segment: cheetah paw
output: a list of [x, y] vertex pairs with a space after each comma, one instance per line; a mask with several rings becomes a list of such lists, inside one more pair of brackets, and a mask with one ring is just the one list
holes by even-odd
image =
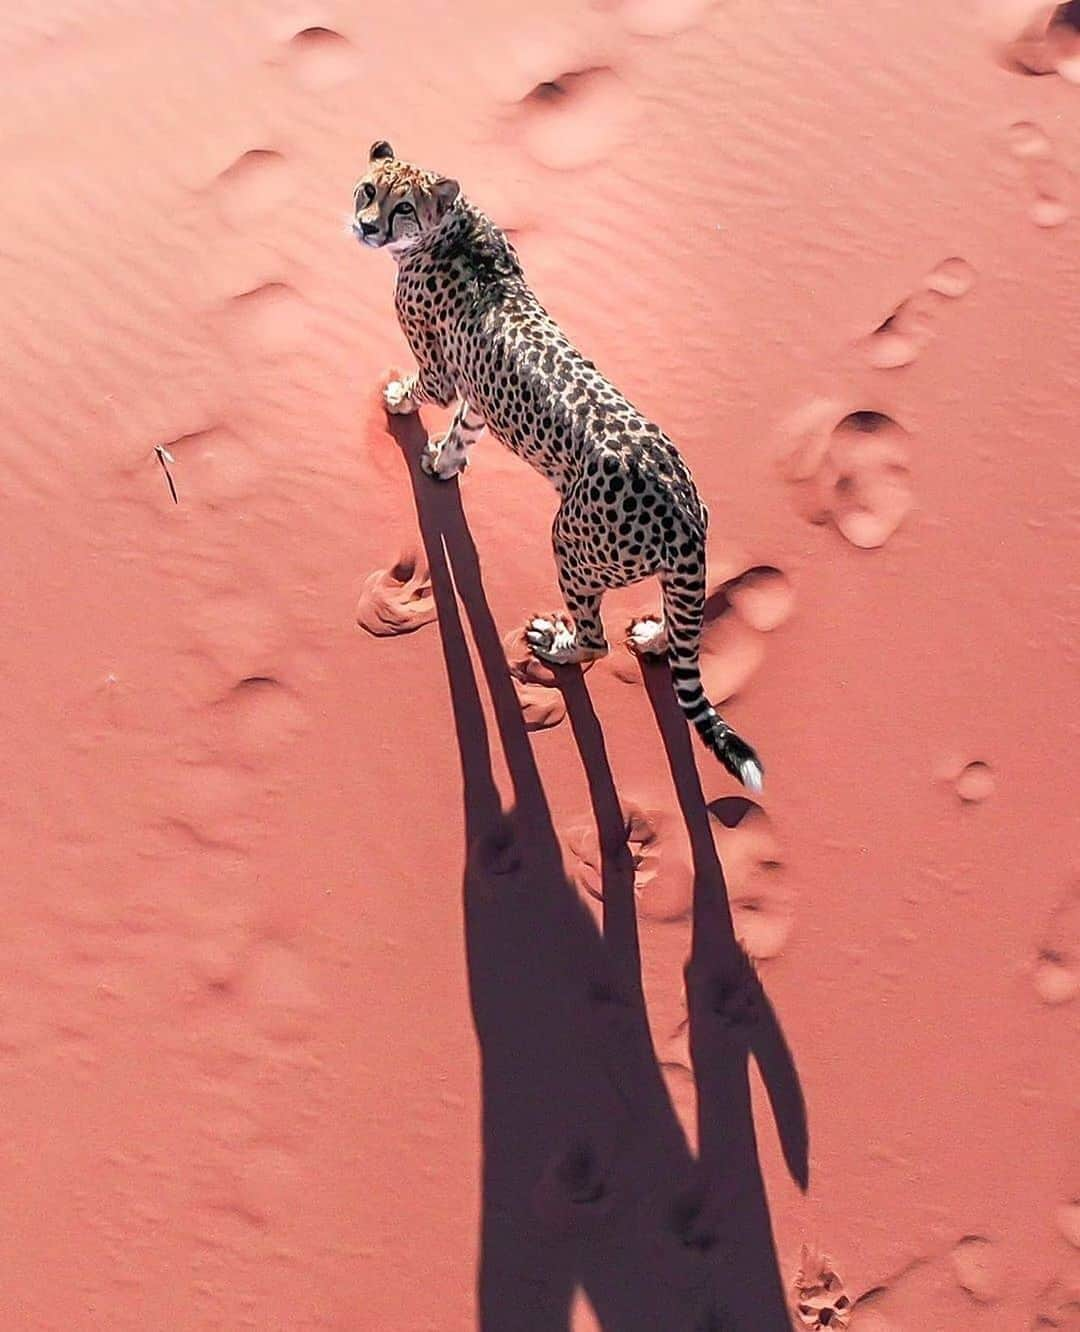
[[445, 448], [445, 436], [431, 438], [420, 457], [420, 468], [429, 476], [444, 481], [449, 480], [465, 471], [468, 465], [468, 459], [464, 451]]
[[558, 613], [550, 617], [536, 616], [526, 625], [525, 636], [528, 646], [535, 657], [548, 664], [555, 665], [573, 664], [592, 659], [604, 654], [578, 646], [573, 628], [563, 616]]
[[637, 655], [653, 657], [664, 657], [668, 651], [668, 641], [664, 623], [659, 617], [645, 616], [631, 623], [628, 629], [627, 646]]
[[385, 408], [390, 415], [405, 415], [413, 413], [418, 409], [409, 394], [405, 381], [399, 378], [391, 377], [383, 387], [383, 397]]

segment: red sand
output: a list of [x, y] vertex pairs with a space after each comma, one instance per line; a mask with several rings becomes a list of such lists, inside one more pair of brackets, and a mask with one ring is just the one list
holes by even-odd
[[[729, 1327], [769, 1332], [806, 1256], [801, 1302], [863, 1332], [1080, 1327], [1080, 1068], [1077, 669], [1080, 105], [1075, 6], [960, 6], [631, 0], [530, 6], [342, 3], [140, 5], [16, 6], [1, 33], [2, 507], [5, 589], [2, 927], [0, 1328], [462, 1330], [478, 1325], [477, 1268], [488, 1329], [579, 1328]], [[436, 625], [408, 469], [377, 402], [377, 382], [405, 353], [391, 310], [392, 263], [350, 243], [340, 225], [370, 140], [386, 136], [410, 158], [452, 174], [513, 234], [536, 290], [581, 346], [682, 445], [713, 513], [707, 683], [767, 764], [760, 810], [696, 747], [712, 824], [698, 823], [695, 1030], [688, 1041], [682, 974], [695, 887], [677, 795], [649, 696], [665, 717], [665, 689], [620, 650], [586, 675], [617, 796], [579, 687], [564, 700], [540, 674], [517, 686], [534, 733], [525, 745], [497, 643], [557, 600], [547, 534], [555, 496], [526, 466], [485, 440], [460, 491], [417, 488], [428, 542], [447, 532], [504, 800], [511, 790], [484, 677], [491, 673], [521, 808], [502, 828], [445, 570], [432, 569], [444, 622]], [[810, 1131], [808, 1194], [792, 1181], [757, 1067], [750, 1077], [764, 1194], [746, 1113], [745, 1041], [769, 1071], [791, 1164], [800, 1171], [798, 1101], [782, 1039], [802, 1080]], [[579, 744], [606, 832], [629, 818], [638, 889], [610, 868], [601, 945], [599, 844]], [[777, 1017], [740, 972], [705, 848], [722, 855], [734, 920]], [[462, 731], [473, 854], [461, 896], [466, 834], [453, 701]], [[690, 812], [687, 728], [666, 728]], [[646, 587], [608, 604], [610, 629], [654, 595]], [[171, 452], [174, 502], [155, 445]], [[693, 1044], [703, 1106], [694, 1125]]]

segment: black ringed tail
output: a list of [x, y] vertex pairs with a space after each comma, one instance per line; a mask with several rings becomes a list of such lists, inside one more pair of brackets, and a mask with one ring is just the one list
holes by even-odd
[[695, 573], [663, 572], [660, 576], [671, 671], [676, 697], [685, 715], [705, 745], [725, 767], [749, 790], [756, 793], [762, 790], [764, 770], [757, 752], [728, 725], [708, 700], [701, 679], [699, 657], [705, 598], [705, 580], [703, 568]]

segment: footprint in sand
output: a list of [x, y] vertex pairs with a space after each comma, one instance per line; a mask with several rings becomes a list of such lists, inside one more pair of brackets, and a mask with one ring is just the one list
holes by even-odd
[[234, 336], [243, 349], [255, 348], [270, 356], [284, 355], [304, 346], [307, 341], [309, 310], [301, 296], [288, 284], [281, 282], [267, 282], [232, 297], [227, 304]]
[[[629, 799], [620, 804], [625, 833], [625, 841], [630, 853], [637, 910], [642, 918], [660, 923], [688, 919], [692, 904], [692, 871], [685, 847], [671, 834], [672, 820], [668, 812], [643, 806]], [[595, 901], [603, 901], [601, 849], [594, 819], [584, 817], [581, 822], [569, 828], [565, 835], [569, 876], [585, 896]]]
[[1003, 1275], [1000, 1257], [994, 1244], [986, 1236], [970, 1235], [962, 1238], [953, 1248], [949, 1256], [953, 1274], [958, 1284], [972, 1299], [981, 1304], [993, 1303], [999, 1299], [1003, 1288]]
[[527, 152], [540, 164], [559, 171], [581, 168], [602, 160], [625, 136], [631, 119], [633, 105], [628, 90], [610, 67], [596, 66], [561, 73], [539, 83], [518, 102], [515, 113], [520, 141]]
[[166, 789], [162, 791], [158, 800], [159, 825], [170, 842], [182, 847], [192, 844], [202, 851], [217, 849], [246, 851], [257, 841], [268, 793], [266, 785], [250, 768], [236, 763], [231, 754], [221, 763], [188, 763], [175, 768]]
[[855, 411], [835, 421], [835, 404], [821, 400], [813, 403], [789, 425], [789, 439], [781, 465], [782, 474], [792, 487], [796, 503], [806, 520], [816, 524], [830, 523], [852, 544], [866, 550], [884, 545], [901, 524], [913, 504], [907, 432], [886, 414], [870, 410]]
[[864, 342], [863, 351], [868, 363], [878, 369], [899, 368], [913, 363], [933, 338], [937, 321], [944, 307], [966, 295], [974, 285], [976, 274], [971, 265], [960, 257], [949, 257], [923, 278], [920, 287], [899, 305]]
[[220, 738], [223, 749], [234, 757], [238, 763], [250, 768], [261, 767], [280, 752], [290, 747], [309, 727], [308, 714], [294, 694], [280, 682], [270, 676], [251, 676], [239, 680], [212, 708], [214, 734]]
[[1037, 1332], [1048, 1332], [1051, 1328], [1059, 1332], [1080, 1332], [1080, 1281], [1055, 1280], [1042, 1291], [1038, 1299], [1034, 1319], [1031, 1325]]
[[793, 1302], [796, 1315], [801, 1326], [810, 1329], [847, 1329], [851, 1322], [852, 1301], [847, 1293], [829, 1258], [815, 1246], [803, 1245], [800, 1265], [793, 1284]]
[[232, 226], [240, 228], [256, 221], [287, 201], [295, 189], [294, 173], [284, 156], [273, 149], [251, 149], [238, 158], [218, 176], [216, 184], [217, 204], [223, 218]]
[[252, 497], [260, 490], [263, 473], [255, 452], [226, 427], [219, 426], [187, 434], [168, 441], [163, 447], [173, 460], [171, 467], [175, 482], [182, 491], [183, 503], [203, 503], [214, 510]]
[[793, 930], [795, 917], [795, 894], [787, 883], [779, 843], [767, 814], [758, 805], [742, 797], [732, 797], [715, 801], [708, 805], [717, 852], [723, 866], [735, 936], [749, 957], [757, 962], [774, 958], [782, 952]]
[[995, 787], [995, 780], [992, 768], [984, 762], [974, 761], [965, 765], [955, 778], [954, 786], [958, 798], [966, 804], [975, 804], [984, 802], [993, 794]]
[[307, 28], [295, 34], [288, 43], [288, 60], [299, 84], [313, 91], [322, 91], [341, 84], [360, 75], [360, 62], [358, 52], [348, 38], [326, 27], [317, 26]]
[[497, 822], [477, 836], [468, 849], [469, 862], [486, 876], [506, 876], [515, 875], [522, 865], [522, 847], [512, 815], [504, 814]]
[[1028, 208], [1028, 214], [1032, 222], [1043, 228], [1054, 228], [1068, 220], [1072, 211], [1063, 198], [1068, 188], [1068, 175], [1058, 160], [1049, 136], [1034, 122], [1016, 122], [1009, 128], [1007, 141], [1010, 154], [1019, 164], [1025, 177], [1031, 198]]
[[1072, 1247], [1080, 1249], [1080, 1198], [1073, 1198], [1068, 1202], [1061, 1205], [1055, 1210], [1055, 1222], [1059, 1232], [1062, 1236]]
[[779, 569], [771, 566], [754, 566], [723, 584], [723, 589], [736, 615], [752, 629], [766, 633], [780, 627], [790, 616], [794, 607], [794, 593], [789, 580]]
[[[755, 564], [726, 577], [712, 575], [705, 603], [701, 643], [701, 671], [705, 693], [718, 706], [743, 690], [765, 660], [765, 636], [785, 623], [794, 610], [794, 592], [788, 577], [776, 567]], [[622, 683], [642, 685], [641, 664], [624, 639], [613, 651], [606, 667]], [[739, 563], [728, 554], [709, 554], [710, 567], [720, 570], [738, 568]], [[654, 618], [657, 611], [643, 604], [630, 621]]]
[[228, 689], [239, 680], [255, 678], [277, 678], [277, 666], [288, 646], [289, 630], [275, 612], [261, 600], [229, 592], [217, 592], [205, 596], [192, 605], [188, 633], [188, 653], [215, 669], [222, 677], [221, 686]]
[[1006, 68], [1024, 75], [1044, 75], [1057, 74], [1071, 83], [1080, 84], [1080, 0], [1069, 0], [1061, 4], [1032, 6], [1028, 20], [1020, 31], [1005, 43], [1001, 52], [1001, 59]]
[[1080, 993], [1080, 888], [1074, 888], [1055, 907], [1039, 942], [1033, 973], [1033, 984], [1039, 998], [1048, 1005], [1054, 1006], [1070, 1002]]
[[561, 1231], [606, 1214], [611, 1206], [610, 1190], [606, 1171], [595, 1146], [584, 1137], [551, 1156], [533, 1192], [533, 1205], [538, 1215], [552, 1228]]
[[356, 619], [358, 625], [374, 636], [390, 636], [411, 633], [436, 619], [436, 610], [427, 569], [416, 551], [411, 549], [403, 552], [391, 569], [375, 571], [366, 579], [358, 601]]

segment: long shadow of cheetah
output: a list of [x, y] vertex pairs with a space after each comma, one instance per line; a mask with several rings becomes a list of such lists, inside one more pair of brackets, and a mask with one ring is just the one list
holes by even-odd
[[[652, 1048], [641, 985], [632, 864], [601, 731], [579, 671], [564, 671], [568, 713], [585, 768], [601, 844], [604, 912], [602, 934], [566, 876], [552, 819], [491, 613], [456, 482], [434, 485], [418, 468], [426, 437], [417, 418], [395, 418], [391, 429], [408, 464], [437, 610], [464, 783], [466, 851], [464, 914], [471, 1004], [482, 1056], [483, 1202], [478, 1304], [482, 1332], [567, 1332], [575, 1287], [585, 1290], [604, 1332], [787, 1332], [791, 1327], [780, 1280], [752, 1122], [748, 1063], [752, 1051], [765, 1079], [789, 1170], [804, 1189], [808, 1178], [805, 1109], [793, 1062], [769, 1002], [733, 936], [726, 893], [686, 728], [663, 664], [643, 667], [691, 839], [695, 874], [692, 952], [686, 970], [691, 1046], [698, 1097], [700, 1157], [693, 1158], [674, 1112]], [[513, 788], [513, 806], [505, 811], [493, 777], [487, 724], [457, 599], [471, 628]]]

